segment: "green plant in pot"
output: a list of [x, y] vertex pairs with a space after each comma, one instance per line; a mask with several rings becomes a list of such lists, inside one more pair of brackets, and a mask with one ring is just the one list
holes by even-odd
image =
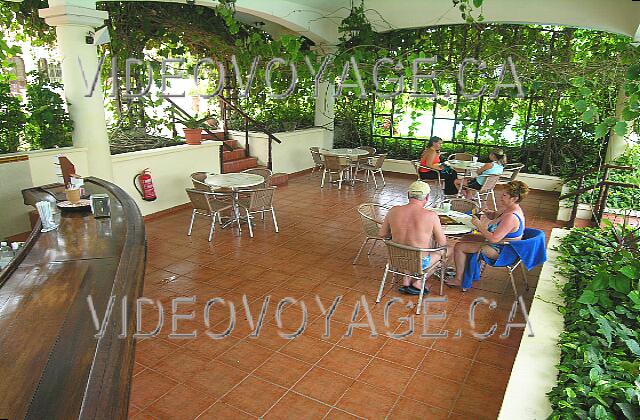
[[209, 120], [212, 116], [208, 115], [199, 119], [197, 116], [191, 116], [181, 119], [179, 119], [176, 121], [184, 126], [183, 130], [185, 138], [187, 144], [196, 145], [201, 144], [202, 138], [202, 130], [204, 126], [205, 121]]

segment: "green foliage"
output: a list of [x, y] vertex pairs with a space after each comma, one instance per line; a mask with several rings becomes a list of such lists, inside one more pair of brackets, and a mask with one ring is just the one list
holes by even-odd
[[55, 90], [61, 90], [62, 86], [57, 83], [51, 83], [46, 76], [37, 72], [31, 72], [30, 81], [27, 87], [27, 94], [28, 100], [26, 108], [29, 113], [28, 122], [25, 129], [25, 138], [30, 145], [32, 149], [47, 149], [57, 147], [66, 147], [72, 145], [72, 138], [73, 124], [64, 106], [64, 102], [60, 95]]
[[0, 80], [0, 154], [16, 152], [20, 145], [20, 140], [27, 120], [27, 116], [21, 103], [20, 98], [11, 95], [10, 90], [10, 86], [8, 81]]
[[592, 228], [574, 229], [561, 241], [561, 272], [568, 280], [562, 290], [566, 305], [560, 308], [565, 320], [565, 329], [560, 338], [561, 359], [559, 369], [558, 384], [548, 393], [553, 409], [550, 419], [596, 418], [601, 419], [636, 419], [640, 417], [640, 310], [640, 255], [638, 251], [639, 229], [609, 225], [606, 230]]

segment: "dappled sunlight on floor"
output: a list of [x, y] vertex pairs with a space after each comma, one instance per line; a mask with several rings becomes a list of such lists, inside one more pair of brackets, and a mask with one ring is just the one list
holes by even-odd
[[[331, 184], [321, 191], [319, 175], [293, 177], [288, 185], [277, 189], [275, 203], [281, 232], [276, 234], [270, 221], [256, 221], [255, 238], [250, 238], [246, 229], [217, 229], [212, 242], [207, 242], [208, 224], [204, 219], [196, 223], [192, 238], [186, 235], [191, 211], [185, 210], [147, 222], [148, 262], [143, 296], [162, 302], [165, 322], [158, 336], [138, 341], [129, 415], [136, 418], [330, 418], [343, 417], [386, 418], [496, 418], [523, 331], [515, 328], [506, 339], [499, 336], [505, 329], [514, 298], [505, 269], [487, 268], [481, 281], [467, 293], [446, 286], [442, 297], [438, 296], [439, 282], [430, 281], [432, 299], [424, 316], [417, 316], [411, 307], [418, 299], [401, 295], [390, 283], [380, 304], [374, 302], [387, 256], [382, 244], [353, 265], [352, 261], [363, 239], [356, 207], [365, 201], [389, 205], [405, 203], [406, 188], [413, 179], [388, 175], [386, 187], [375, 190], [372, 185], [343, 186], [341, 191]], [[549, 237], [550, 228], [556, 227], [557, 194], [534, 191], [523, 205], [529, 226], [544, 229]], [[179, 320], [178, 333], [197, 332], [197, 338], [171, 338], [171, 298], [195, 296], [195, 303], [179, 303], [177, 313], [187, 314], [195, 310], [195, 320]], [[303, 322], [301, 304], [283, 306], [279, 323], [275, 316], [279, 302], [288, 296], [305, 303], [307, 320], [305, 332], [291, 341], [280, 336], [297, 330]], [[153, 331], [158, 321], [158, 310], [145, 304], [142, 316], [143, 331]], [[218, 296], [234, 304], [235, 326], [230, 328], [230, 305], [218, 303], [210, 308], [208, 326], [203, 314], [207, 300]], [[330, 335], [325, 337], [326, 324], [322, 309], [329, 308], [338, 295], [342, 297], [328, 323]], [[528, 276], [532, 288], [524, 297], [529, 308], [540, 269], [536, 268]], [[473, 329], [469, 319], [469, 309], [473, 301], [482, 296], [496, 305], [480, 304], [475, 308]], [[267, 309], [257, 338], [247, 320], [248, 307], [255, 328], [262, 308]], [[384, 304], [396, 296], [405, 302], [391, 305], [385, 324]], [[387, 335], [405, 333], [412, 321], [414, 333], [403, 338], [392, 338]], [[482, 341], [472, 334], [490, 331], [494, 325], [496, 332]], [[350, 329], [357, 301], [361, 304], [354, 317], [359, 325]], [[207, 333], [220, 336], [229, 329], [230, 334], [222, 339], [211, 339]], [[516, 276], [520, 292], [524, 290], [519, 270]], [[446, 334], [447, 338], [422, 335]]]

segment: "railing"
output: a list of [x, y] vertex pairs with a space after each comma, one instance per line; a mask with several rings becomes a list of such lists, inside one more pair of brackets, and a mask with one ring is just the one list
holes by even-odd
[[640, 186], [635, 184], [612, 181], [608, 179], [611, 170], [634, 171], [637, 169], [635, 167], [606, 164], [602, 167], [604, 171], [599, 182], [591, 186], [584, 187], [585, 177], [598, 172], [601, 168], [594, 168], [590, 170], [566, 179], [565, 182], [578, 181], [576, 190], [558, 197], [560, 201], [569, 198], [574, 197], [574, 201], [571, 214], [567, 226], [570, 228], [574, 226], [580, 200], [581, 194], [599, 188], [598, 197], [593, 209], [596, 223], [600, 224], [606, 208], [606, 204], [610, 187], [620, 187], [632, 189], [640, 189]]
[[242, 116], [244, 121], [245, 143], [245, 149], [248, 156], [250, 155], [249, 128], [249, 122], [261, 132], [268, 136], [268, 160], [267, 165], [269, 169], [272, 169], [272, 142], [282, 143], [280, 139], [279, 139], [263, 125], [253, 119], [240, 108], [229, 100], [220, 94], [218, 96], [221, 103], [222, 113], [222, 118], [224, 123], [225, 139], [228, 132], [228, 122], [230, 118], [229, 115], [229, 108]]

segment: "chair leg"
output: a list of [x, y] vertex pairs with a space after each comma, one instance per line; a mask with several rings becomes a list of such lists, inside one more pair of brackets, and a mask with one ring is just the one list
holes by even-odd
[[514, 268], [510, 266], [507, 266], [507, 267], [509, 271], [510, 280], [516, 301], [518, 298], [518, 294], [517, 289], [515, 284], [515, 280], [513, 274]]
[[208, 241], [211, 242], [212, 238], [215, 228], [215, 214], [214, 214], [210, 217], [212, 218], [211, 223], [210, 230], [208, 238]]
[[326, 174], [326, 169], [323, 170], [321, 185], [321, 188], [325, 187], [324, 186]]
[[272, 217], [274, 225], [275, 231], [277, 233], [279, 232], [279, 228], [277, 222], [275, 212], [275, 210], [272, 206], [271, 211]]
[[416, 315], [420, 315], [421, 310], [421, 306], [423, 299], [424, 293], [426, 286], [427, 273], [424, 273], [422, 277], [422, 285], [420, 293], [416, 310]]
[[[251, 222], [249, 210], [247, 208], [246, 210], [247, 224], [249, 229], [250, 237], [254, 238], [253, 237], [253, 230]], [[240, 220], [238, 223], [240, 224]]]
[[440, 270], [440, 296], [444, 295], [443, 294], [444, 279], [445, 275], [446, 265], [447, 267], [446, 261], [442, 260], [441, 259], [440, 265], [441, 263]]
[[521, 262], [520, 261], [521, 271], [522, 269], [523, 278], [525, 285], [525, 290], [528, 291], [529, 291], [529, 285], [526, 272], [526, 269], [523, 263]]
[[196, 212], [195, 208], [192, 212], [191, 222], [190, 223], [188, 231], [188, 236], [191, 236], [192, 232], [192, 228], [194, 223]]
[[370, 239], [371, 238], [366, 238], [361, 245], [357, 254], [354, 259], [352, 264], [355, 265], [362, 252], [363, 249]]
[[367, 169], [365, 179], [365, 183], [368, 183], [369, 181], [370, 171], [368, 170]]
[[344, 171], [340, 171], [340, 172], [339, 176], [340, 175], [338, 183], [339, 187], [339, 191], [341, 189], [343, 178]]
[[385, 267], [385, 269], [381, 282], [378, 294], [376, 299], [376, 303], [379, 303], [381, 299], [382, 294], [388, 273], [389, 269], [389, 264], [387, 263]]
[[368, 173], [370, 172], [374, 182], [374, 187], [377, 189], [378, 188], [376, 179], [375, 174], [373, 171], [368, 171]]
[[377, 242], [377, 239], [373, 239], [373, 242], [369, 250], [368, 255], [372, 255], [370, 254], [372, 253], [375, 246]]
[[381, 178], [383, 182], [383, 187], [386, 186], [386, 181], [385, 181], [382, 169], [379, 170], [379, 171]]
[[494, 210], [497, 210], [497, 206], [496, 201], [494, 190], [491, 190], [491, 194]]

